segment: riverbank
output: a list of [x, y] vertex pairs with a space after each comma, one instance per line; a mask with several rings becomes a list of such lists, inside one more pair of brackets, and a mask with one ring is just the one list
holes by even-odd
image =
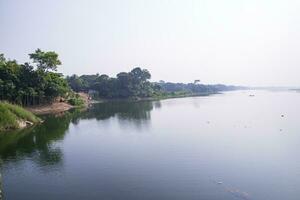
[[32, 113], [29, 111], [17, 105], [15, 105], [5, 102], [0, 102], [0, 131], [3, 131], [17, 129], [21, 129], [38, 123], [42, 121]]
[[88, 107], [90, 103], [91, 105], [91, 100], [88, 94], [84, 93], [80, 92], [82, 93], [78, 93], [79, 97], [82, 102], [82, 104], [78, 105], [72, 105], [68, 102], [55, 102], [48, 104], [40, 105], [36, 106], [26, 107], [27, 110], [33, 113], [38, 115], [51, 114], [55, 114], [67, 111], [74, 108], [81, 107]]
[[189, 93], [181, 94], [183, 93], [177, 94], [167, 94], [158, 96], [148, 97], [140, 97], [122, 98], [104, 99], [102, 98], [98, 99], [95, 101], [90, 101], [93, 103], [102, 103], [107, 102], [126, 101], [130, 101], [134, 102], [145, 101], [155, 101], [168, 99], [177, 98], [195, 97], [215, 95], [216, 94], [222, 94], [219, 92], [205, 92], [201, 93]]
[[[95, 103], [115, 102], [116, 101], [132, 101], [136, 102], [143, 101], [154, 101], [167, 99], [176, 98], [194, 97], [199, 96], [207, 96], [215, 94], [221, 94], [217, 92], [209, 92], [193, 94], [168, 94], [159, 96], [140, 98], [142, 97], [122, 98], [106, 99], [100, 98], [102, 99], [93, 100], [90, 98], [88, 94], [84, 93], [80, 92], [82, 93], [78, 93], [78, 94], [83, 101], [84, 105], [80, 107], [87, 107], [92, 104]], [[49, 114], [55, 114], [67, 111], [74, 108], [78, 107], [65, 102], [54, 102], [54, 103], [43, 105], [31, 107], [27, 107], [26, 109], [31, 112], [38, 115]]]
[[218, 94], [222, 94], [219, 92], [203, 92], [201, 93], [192, 93], [176, 94], [169, 94], [161, 96], [158, 97], [158, 100], [169, 99], [174, 98], [178, 98], [193, 97], [208, 96]]
[[26, 107], [27, 110], [33, 113], [38, 115], [49, 114], [53, 114], [63, 112], [71, 109], [76, 107], [64, 102], [56, 102], [54, 103], [30, 107]]

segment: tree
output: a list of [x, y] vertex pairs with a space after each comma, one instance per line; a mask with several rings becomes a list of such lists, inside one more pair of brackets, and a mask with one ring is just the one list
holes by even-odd
[[194, 84], [200, 83], [200, 80], [198, 79], [196, 80], [194, 80]]
[[6, 58], [5, 60], [4, 54], [0, 54], [0, 64], [2, 64], [6, 62]]
[[70, 87], [76, 92], [84, 91], [86, 89], [86, 85], [85, 85], [83, 80], [81, 78], [74, 74], [75, 75], [69, 76], [68, 75], [66, 79]]
[[119, 96], [122, 97], [129, 97], [133, 95], [135, 91], [134, 90], [132, 86], [132, 75], [131, 77], [130, 73], [122, 72], [118, 74], [117, 73], [117, 78], [119, 85], [118, 84]]
[[57, 66], [60, 65], [61, 65], [61, 61], [58, 59], [58, 55], [57, 53], [52, 51], [44, 52], [39, 49], [38, 49], [33, 53], [29, 54], [31, 60], [32, 59], [33, 59], [33, 63], [36, 63], [39, 70], [45, 71], [54, 70], [52, 71], [57, 71]]
[[151, 78], [151, 75], [148, 70], [144, 69], [143, 71], [141, 68], [137, 67], [135, 68], [130, 72], [132, 76], [135, 83], [140, 83], [146, 81]]
[[[72, 89], [76, 91], [78, 90], [83, 91], [94, 90], [93, 93], [95, 92], [98, 93], [94, 96], [98, 96], [102, 98], [118, 98], [141, 97], [148, 97], [154, 94], [154, 92], [160, 90], [160, 87], [149, 82], [151, 75], [148, 70], [137, 67], [129, 72], [122, 72], [117, 74], [116, 78], [103, 74], [101, 75], [97, 74], [93, 75], [83, 75], [79, 77], [73, 76], [67, 78], [67, 80]], [[77, 86], [79, 85], [75, 83], [79, 80], [83, 82], [84, 90]]]
[[60, 62], [58, 59], [58, 55], [54, 52], [43, 52], [38, 49], [34, 54], [30, 54], [30, 58], [34, 59], [34, 62], [37, 63], [37, 70], [29, 63], [19, 64], [14, 60], [9, 60], [5, 59], [4, 55], [0, 53], [0, 100], [5, 100], [14, 103], [25, 105], [25, 106], [38, 104], [51, 101], [55, 98], [59, 96], [63, 96], [70, 90], [68, 85], [66, 81], [60, 73], [52, 72], [47, 70], [55, 70]]
[[17, 88], [20, 84], [19, 76], [20, 72], [20, 67], [16, 61], [6, 60], [2, 53], [0, 64], [0, 80], [1, 80], [0, 97], [1, 99], [15, 102], [18, 95], [19, 94]]

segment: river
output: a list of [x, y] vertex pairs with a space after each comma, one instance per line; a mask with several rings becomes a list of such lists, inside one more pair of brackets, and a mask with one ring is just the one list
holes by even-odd
[[64, 199], [81, 200], [85, 199], [124, 200], [236, 200], [300, 200], [300, 93], [289, 91], [236, 91], [204, 97], [197, 97], [138, 102], [113, 102], [93, 105], [89, 110], [81, 112], [77, 111], [68, 112], [64, 115], [56, 116], [52, 115], [45, 117], [45, 123], [22, 131], [0, 134], [0, 148], [3, 195], [5, 200], [50, 200]]

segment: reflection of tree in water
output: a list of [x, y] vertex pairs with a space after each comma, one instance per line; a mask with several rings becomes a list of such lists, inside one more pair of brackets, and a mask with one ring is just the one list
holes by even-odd
[[81, 112], [77, 110], [66, 112], [62, 115], [56, 116], [53, 115], [45, 116], [45, 122], [34, 127], [18, 131], [0, 134], [0, 159], [12, 161], [17, 161], [22, 160], [25, 158], [30, 158], [42, 166], [61, 164], [63, 157], [62, 151], [59, 146], [54, 144], [56, 142], [64, 139], [64, 137], [69, 127], [70, 123], [78, 124], [81, 119], [91, 119], [95, 118], [98, 120], [103, 120], [112, 117], [116, 117], [120, 120], [126, 120], [129, 124], [133, 124], [138, 127], [146, 123], [151, 119], [150, 112], [154, 107], [159, 108], [161, 103], [157, 102], [145, 101], [143, 102], [113, 102], [98, 104], [94, 105], [86, 111]]
[[148, 101], [143, 101], [145, 102], [113, 102], [97, 104], [93, 105], [86, 114], [83, 118], [96, 118], [97, 120], [101, 120], [116, 116], [117, 116], [121, 119], [132, 120], [150, 120], [150, 112], [153, 108], [153, 106], [152, 102]]
[[18, 131], [0, 134], [0, 157], [4, 160], [16, 161], [20, 160], [25, 157], [34, 158], [33, 160], [37, 161], [41, 165], [47, 165], [56, 164], [62, 161], [62, 152], [60, 148], [53, 145], [53, 142], [61, 140], [64, 138], [66, 130], [68, 129], [70, 122], [72, 118], [72, 114], [66, 113], [65, 115], [58, 117], [52, 116], [48, 116], [44, 123], [31, 128]]
[[157, 109], [161, 108], [161, 101], [154, 101], [153, 103], [155, 108]]
[[86, 112], [81, 115], [81, 118], [86, 119], [92, 119], [94, 118], [98, 120], [103, 120], [108, 119], [112, 117], [116, 117], [120, 122], [120, 125], [133, 125], [137, 128], [141, 128], [143, 125], [147, 125], [150, 121], [151, 117], [150, 113], [153, 108], [153, 102], [149, 101], [137, 102], [133, 102], [118, 101], [114, 102], [109, 102], [105, 103], [95, 104]]

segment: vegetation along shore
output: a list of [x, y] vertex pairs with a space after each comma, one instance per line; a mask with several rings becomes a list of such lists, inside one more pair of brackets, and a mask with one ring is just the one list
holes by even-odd
[[5, 59], [4, 54], [0, 54], [0, 115], [0, 131], [9, 129], [25, 127], [24, 123], [31, 124], [37, 123], [41, 120], [32, 113], [39, 114], [45, 114], [65, 111], [75, 107], [87, 107], [91, 101], [135, 100], [147, 100], [207, 95], [232, 90], [240, 89], [243, 87], [229, 86], [220, 84], [214, 85], [209, 85], [201, 84], [199, 80], [192, 81], [192, 83], [174, 83], [162, 81], [156, 82], [150, 82], [151, 74], [148, 70], [137, 67], [128, 72], [120, 72], [115, 77], [111, 77], [105, 74], [81, 75], [65, 76], [57, 71], [58, 66], [62, 64], [58, 57], [58, 53], [51, 51], [46, 52], [38, 49], [33, 53], [29, 54], [30, 61], [20, 64], [15, 60]]
[[17, 105], [15, 105], [5, 102], [0, 102], [0, 131], [23, 128], [30, 126], [34, 125], [33, 124], [41, 122], [41, 119], [40, 119], [30, 112], [21, 107]]

